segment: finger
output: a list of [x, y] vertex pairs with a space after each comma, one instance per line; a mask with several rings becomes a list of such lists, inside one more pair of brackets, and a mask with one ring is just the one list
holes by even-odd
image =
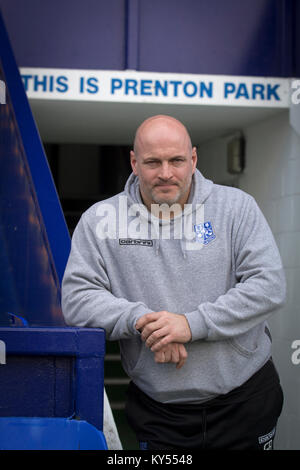
[[171, 335], [165, 335], [161, 340], [156, 342], [151, 348], [152, 353], [153, 352], [156, 352], [160, 350], [169, 344], [173, 341], [173, 339]]
[[180, 358], [178, 363], [176, 367], [178, 369], [180, 369], [185, 363], [188, 356], [187, 352], [183, 344], [180, 344], [179, 347], [179, 356]]
[[136, 329], [139, 330], [143, 328], [144, 328], [144, 326], [150, 322], [157, 320], [159, 317], [158, 312], [154, 312], [152, 313], [144, 314], [143, 316], [139, 318], [135, 326]]
[[172, 349], [172, 353], [171, 358], [172, 356], [172, 362], [176, 364], [180, 361], [180, 356], [178, 348], [174, 345], [173, 345]]
[[142, 340], [145, 341], [149, 338], [149, 336], [157, 330], [161, 329], [164, 325], [162, 321], [161, 320], [157, 320], [148, 324], [142, 329], [141, 336]]
[[187, 359], [188, 355], [188, 354], [184, 345], [185, 344], [179, 343], [179, 351], [181, 358]]
[[168, 328], [164, 327], [159, 328], [159, 327], [149, 335], [145, 342], [146, 346], [150, 348], [159, 340], [164, 336], [165, 336], [169, 333]]
[[166, 363], [170, 362], [174, 362], [172, 360], [172, 350], [170, 348], [166, 348], [164, 352], [165, 360]]
[[160, 363], [164, 363], [165, 361], [165, 353], [162, 351], [160, 351], [156, 353], [155, 354], [154, 358], [155, 362]]
[[176, 369], [180, 369], [185, 364], [186, 360], [184, 359], [180, 360], [176, 365]]

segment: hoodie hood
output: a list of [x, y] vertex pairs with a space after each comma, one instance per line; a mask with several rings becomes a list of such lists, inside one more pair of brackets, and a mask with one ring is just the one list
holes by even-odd
[[164, 235], [169, 233], [171, 238], [180, 238], [181, 251], [184, 257], [187, 246], [195, 236], [194, 226], [203, 223], [204, 213], [204, 204], [211, 193], [213, 188], [213, 181], [206, 179], [197, 168], [192, 177], [191, 190], [188, 200], [180, 214], [173, 217], [169, 217], [165, 219], [156, 217], [155, 215], [150, 213], [144, 204], [141, 197], [138, 177], [131, 173], [126, 183], [124, 192], [127, 197], [128, 207], [138, 204], [140, 211], [140, 218], [141, 224], [148, 224], [148, 232], [153, 236], [157, 255], [160, 247], [160, 240]]

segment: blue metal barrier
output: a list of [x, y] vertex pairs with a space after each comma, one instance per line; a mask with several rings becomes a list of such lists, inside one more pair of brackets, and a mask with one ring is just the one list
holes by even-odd
[[[12, 446], [22, 446], [27, 449], [37, 448], [49, 439], [49, 445], [60, 446], [62, 432], [65, 431], [65, 442], [77, 448], [90, 448], [95, 445], [105, 447], [100, 441], [103, 430], [103, 408], [105, 336], [104, 330], [66, 327], [61, 309], [60, 300], [61, 281], [70, 248], [70, 238], [54, 183], [4, 25], [0, 13], [0, 78], [5, 84], [6, 102], [0, 105], [0, 332], [1, 354], [5, 351], [5, 362], [0, 356], [0, 448], [8, 448], [9, 442], [6, 438], [13, 432]], [[37, 441], [33, 438], [37, 435], [41, 436]]]
[[5, 343], [6, 355], [6, 363], [0, 366], [0, 416], [5, 417], [57, 417], [74, 418], [87, 421], [102, 432], [103, 426], [103, 405], [105, 334], [104, 330], [83, 328], [38, 328], [9, 327], [0, 329], [0, 340]]
[[61, 280], [70, 249], [70, 237], [59, 199], [36, 124], [34, 120], [17, 65], [15, 61], [8, 37], [0, 13], [0, 79], [4, 82], [6, 103], [0, 104], [0, 280], [0, 326], [9, 326], [11, 319], [7, 317], [6, 311], [25, 319], [29, 325], [42, 326], [65, 326], [60, 303]]
[[74, 420], [62, 418], [0, 418], [0, 450], [107, 450], [107, 444], [103, 433], [85, 421]]

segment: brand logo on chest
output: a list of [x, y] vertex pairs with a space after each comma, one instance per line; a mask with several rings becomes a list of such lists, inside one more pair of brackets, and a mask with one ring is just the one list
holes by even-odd
[[122, 245], [131, 245], [148, 246], [153, 246], [153, 241], [148, 239], [139, 239], [128, 238], [124, 239], [119, 239], [119, 244]]

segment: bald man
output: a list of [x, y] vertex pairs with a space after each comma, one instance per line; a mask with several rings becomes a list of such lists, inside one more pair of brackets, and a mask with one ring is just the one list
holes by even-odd
[[71, 251], [62, 284], [62, 309], [68, 325], [105, 328], [108, 340], [119, 340], [123, 367], [131, 379], [128, 391], [126, 411], [129, 422], [136, 433], [141, 449], [272, 449], [277, 421], [282, 409], [283, 395], [278, 375], [271, 358], [271, 336], [266, 319], [283, 305], [285, 298], [285, 278], [279, 253], [270, 228], [252, 196], [238, 189], [218, 185], [204, 178], [197, 168], [197, 154], [186, 128], [181, 122], [169, 116], [158, 115], [146, 119], [137, 130], [130, 157], [132, 172], [122, 193], [95, 204], [83, 214], [73, 234]]

